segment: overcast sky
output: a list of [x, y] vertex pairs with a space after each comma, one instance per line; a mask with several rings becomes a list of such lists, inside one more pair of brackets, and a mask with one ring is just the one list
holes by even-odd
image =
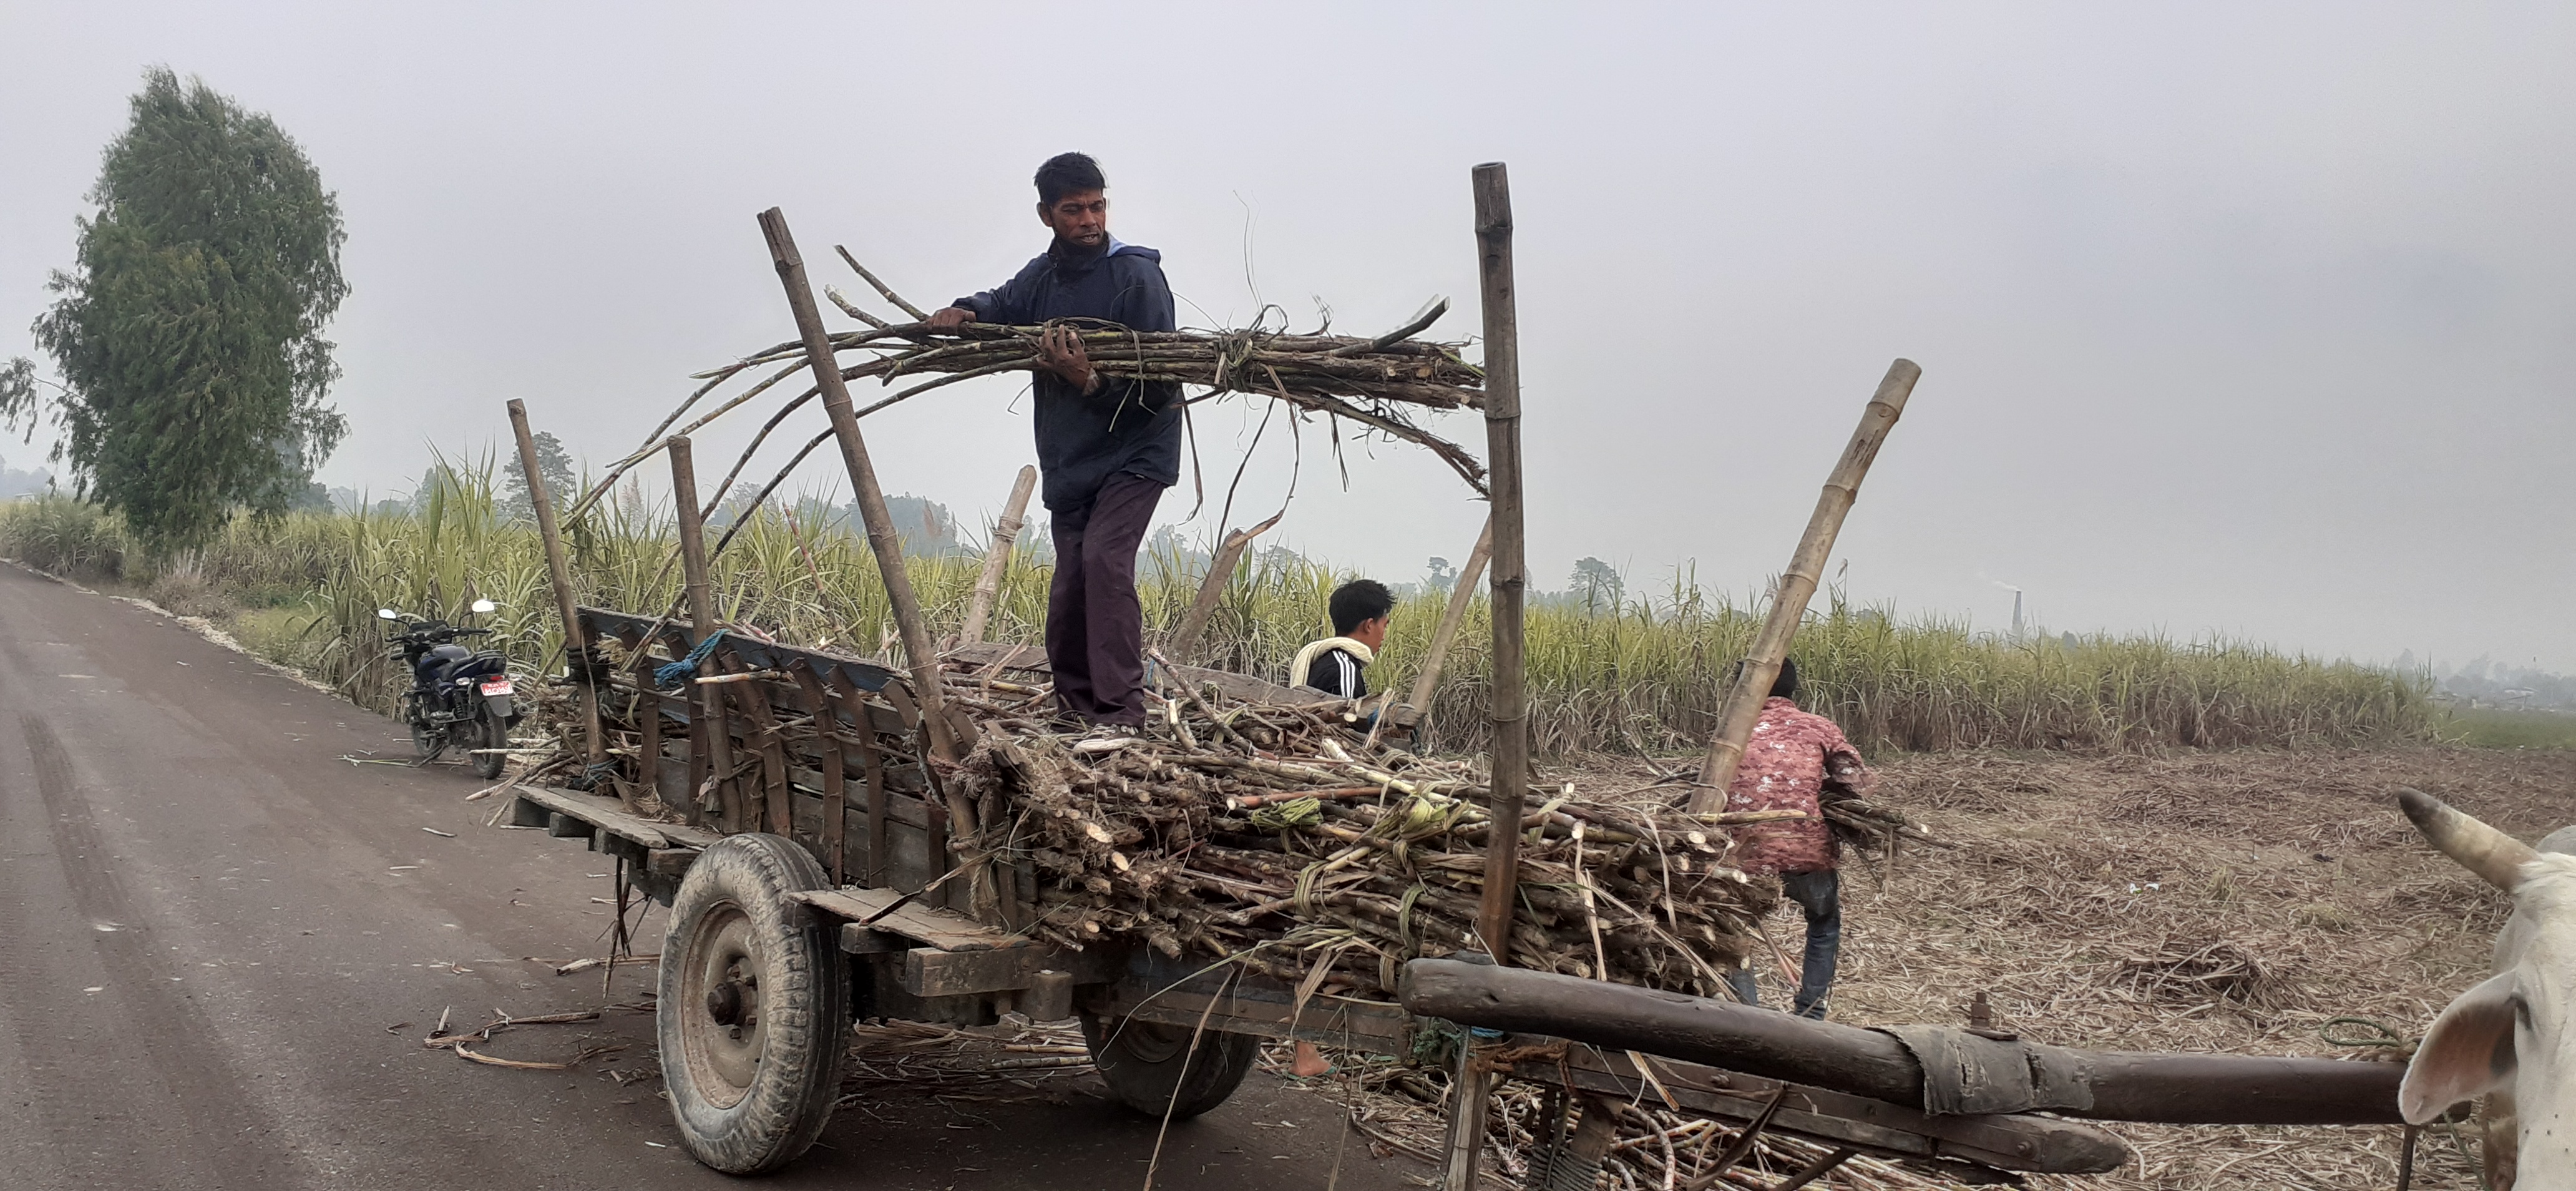
[[[1476, 331], [1469, 167], [1509, 162], [1517, 219], [1533, 576], [1551, 588], [1588, 554], [1660, 592], [1679, 574], [1740, 594], [1783, 565], [1833, 458], [1892, 357], [1925, 370], [1836, 551], [1854, 597], [2003, 626], [2017, 585], [2050, 628], [2234, 635], [2328, 655], [2497, 659], [2576, 671], [2569, 347], [2576, 331], [2576, 73], [2566, 69], [2576, 15], [2567, 5], [1457, 5], [503, 6], [0, 4], [0, 356], [30, 353], [47, 271], [72, 262], [74, 217], [147, 66], [166, 63], [272, 115], [305, 146], [344, 208], [351, 295], [334, 325], [352, 434], [320, 478], [385, 494], [409, 490], [428, 453], [505, 443], [508, 397], [594, 462], [628, 451], [705, 368], [793, 334], [753, 214], [783, 205], [819, 278], [860, 290], [829, 255], [837, 241], [923, 306], [997, 282], [1045, 245], [1027, 178], [1048, 154], [1081, 148], [1104, 162], [1120, 238], [1161, 249], [1187, 325], [1238, 326], [1269, 302], [1309, 327], [1319, 298], [1346, 332], [1388, 329], [1435, 293], [1456, 298], [1448, 338]], [[1399, 581], [1467, 550], [1482, 515], [1451, 475], [1409, 447], [1350, 451], [1347, 488], [1312, 427], [1282, 541]], [[1023, 383], [948, 388], [867, 423], [884, 484], [975, 514], [995, 509], [1031, 452]], [[1252, 422], [1237, 403], [1203, 408], [1196, 428], [1211, 504], [1185, 531], [1206, 533]], [[1236, 523], [1268, 515], [1288, 491], [1290, 444], [1273, 426], [1244, 481]], [[1162, 507], [1176, 521], [1195, 504], [1187, 476]], [[1445, 430], [1482, 449], [1472, 415]], [[43, 448], [0, 445], [19, 467]]]

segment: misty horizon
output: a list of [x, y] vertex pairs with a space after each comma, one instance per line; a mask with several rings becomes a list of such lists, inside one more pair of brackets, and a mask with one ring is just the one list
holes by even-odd
[[[593, 466], [626, 455], [708, 368], [792, 335], [752, 213], [783, 206], [816, 278], [884, 309], [830, 252], [838, 242], [923, 308], [996, 283], [1045, 245], [1027, 175], [1054, 151], [1092, 151], [1108, 171], [1115, 234], [1162, 250], [1186, 326], [1239, 327], [1263, 316], [1355, 334], [1390, 329], [1435, 294], [1454, 307], [1426, 338], [1468, 339], [1478, 324], [1467, 176], [1476, 161], [1509, 162], [1516, 212], [1533, 583], [1552, 588], [1589, 556], [1652, 592], [1678, 571], [1739, 598], [1781, 567], [1870, 388], [1897, 355], [1925, 374], [1862, 492], [1830, 565], [1856, 602], [2003, 626], [2021, 588], [2027, 622], [2057, 630], [2235, 638], [2331, 659], [2491, 659], [2576, 673], [2568, 489], [2551, 478], [2576, 416], [2556, 355], [2576, 308], [2563, 206], [2576, 114], [2554, 56], [2576, 15], [2537, 6], [1918, 10], [1892, 6], [1823, 12], [1425, 7], [1291, 21], [1226, 11], [1112, 6], [1071, 27], [1032, 7], [953, 14], [808, 11], [761, 21], [690, 9], [362, 11], [283, 5], [229, 12], [0, 7], [10, 120], [0, 127], [0, 356], [30, 355], [47, 272], [71, 266], [75, 218], [146, 67], [164, 63], [272, 116], [305, 147], [347, 213], [350, 296], [334, 326], [351, 434], [317, 480], [390, 496], [439, 452], [471, 456], [506, 440], [509, 397]], [[1398, 581], [1467, 552], [1483, 513], [1453, 476], [1410, 446], [1344, 439], [1348, 491], [1320, 423], [1294, 443], [1272, 424], [1232, 504], [1240, 527], [1295, 499], [1269, 543]], [[884, 486], [986, 521], [1031, 453], [1023, 380], [956, 384], [867, 420]], [[1198, 407], [1202, 509], [1187, 464], [1157, 523], [1206, 540], [1261, 406], [1236, 397]], [[701, 434], [701, 458], [730, 462], [758, 421], [748, 410]], [[837, 465], [820, 452], [782, 492], [832, 490]], [[1125, 63], [1064, 93], [1063, 56]], [[1472, 412], [1430, 427], [1483, 453]], [[42, 435], [7, 458], [50, 470]], [[775, 445], [745, 475], [765, 479], [790, 449]]]

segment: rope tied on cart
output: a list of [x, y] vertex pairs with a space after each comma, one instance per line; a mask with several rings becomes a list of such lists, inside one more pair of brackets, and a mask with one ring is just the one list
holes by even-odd
[[656, 668], [654, 672], [654, 684], [658, 690], [673, 690], [682, 686], [687, 678], [694, 674], [720, 641], [727, 635], [727, 630], [719, 628], [702, 639], [682, 659]]

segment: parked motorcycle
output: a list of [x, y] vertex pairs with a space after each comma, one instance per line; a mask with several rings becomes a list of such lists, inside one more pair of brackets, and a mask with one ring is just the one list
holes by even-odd
[[[498, 778], [506, 760], [509, 728], [525, 714], [514, 706], [512, 681], [499, 651], [472, 651], [455, 643], [458, 638], [487, 635], [493, 630], [411, 618], [390, 609], [379, 609], [378, 617], [399, 626], [387, 639], [413, 678], [401, 699], [400, 716], [409, 725], [415, 749], [425, 764], [453, 746], [469, 750], [474, 772], [486, 779]], [[474, 614], [492, 613], [498, 605], [488, 599], [477, 599], [470, 607]]]

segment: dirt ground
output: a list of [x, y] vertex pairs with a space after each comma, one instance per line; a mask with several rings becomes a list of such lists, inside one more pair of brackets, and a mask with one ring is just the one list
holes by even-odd
[[[1986, 991], [1999, 1024], [2039, 1041], [2078, 1047], [2356, 1058], [2390, 1051], [2332, 1045], [2323, 1034], [2335, 1017], [2380, 1023], [2403, 1041], [2416, 1038], [2451, 996], [2484, 978], [2506, 899], [2424, 845], [2393, 804], [2394, 787], [2416, 785], [2527, 840], [2576, 821], [2576, 750], [2424, 749], [2348, 752], [2235, 752], [2150, 756], [1966, 753], [1905, 756], [1883, 764], [1873, 802], [1905, 811], [1955, 848], [1912, 845], [1893, 862], [1846, 856], [1844, 953], [1831, 1016], [1857, 1025], [1964, 1021], [1973, 993]], [[2112, 1125], [2134, 1148], [2132, 1164], [2111, 1175], [2032, 1178], [2049, 1191], [2395, 1187], [2398, 1128], [2246, 1128]], [[911, 1089], [953, 1081], [1007, 1098], [1098, 1095], [1077, 1038], [1067, 1029], [1024, 1031], [1004, 1055], [958, 1054], [949, 1031], [891, 1025], [864, 1039], [853, 1082]], [[1437, 1078], [1347, 1054], [1324, 1079], [1288, 1078], [1288, 1048], [1273, 1046], [1265, 1064], [1287, 1084], [1342, 1103], [1359, 1125], [1336, 1164], [1368, 1158], [1427, 1174], [1439, 1129]], [[2436, 1127], [2418, 1141], [2415, 1188], [2475, 1191], [2475, 1139]], [[1793, 908], [1765, 924], [1781, 955], [1762, 966], [1766, 1004], [1784, 1002], [1802, 929]], [[1935, 1185], [1857, 1162], [1815, 1185], [1859, 1191]], [[1547, 777], [1631, 788], [1656, 776], [1637, 761], [1604, 761]], [[1728, 1186], [1768, 1187], [1814, 1149], [1787, 1141], [1760, 1156], [1767, 1173], [1731, 1173]], [[1631, 1170], [1607, 1187], [1654, 1185]], [[2334, 1025], [2339, 1036], [2368, 1036], [2367, 1025]]]
[[[2529, 841], [2576, 820], [2576, 751], [2424, 749], [2341, 752], [2248, 752], [2083, 758], [2052, 754], [1957, 753], [1900, 757], [1882, 766], [1876, 802], [1905, 810], [1956, 849], [1910, 846], [1893, 864], [1846, 857], [1843, 959], [1831, 1016], [1857, 1024], [1962, 1021], [1972, 993], [1986, 989], [2001, 1024], [2042, 1042], [2084, 1047], [2352, 1057], [2365, 1051], [2331, 1045], [2319, 1033], [2333, 1017], [2367, 1018], [2413, 1040], [2453, 995], [2487, 976], [2492, 935], [2509, 909], [2505, 898], [2428, 848], [2394, 806], [2392, 788], [2412, 784]], [[2115, 1176], [2033, 1180], [2036, 1186], [2122, 1191], [2134, 1188], [2395, 1187], [2398, 1129], [2117, 1127], [2136, 1149], [2134, 1165]], [[2417, 1188], [2477, 1188], [2473, 1139], [2428, 1130], [2418, 1146]], [[1792, 908], [1769, 922], [1768, 935], [1793, 956], [1803, 932]], [[1783, 960], [1764, 973], [1766, 1004], [1786, 992]]]

